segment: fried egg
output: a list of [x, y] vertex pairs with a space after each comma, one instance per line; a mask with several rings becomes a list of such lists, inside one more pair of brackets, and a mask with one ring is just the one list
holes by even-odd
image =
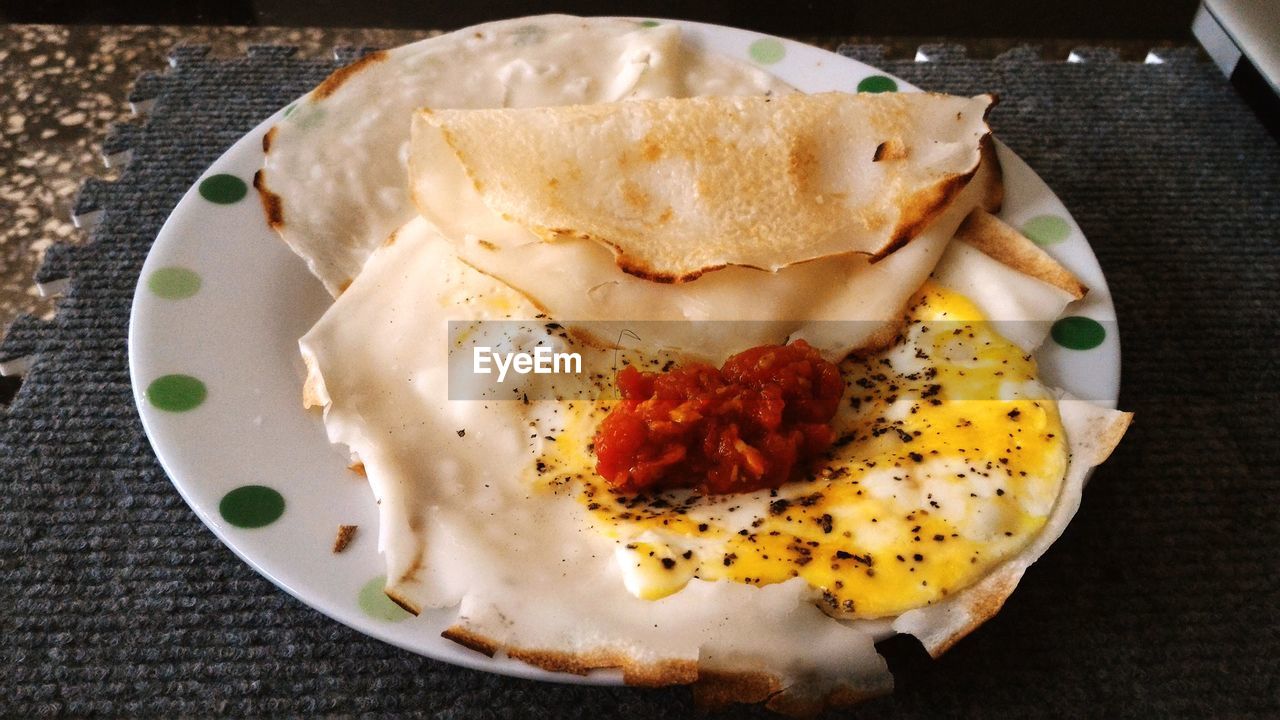
[[[329, 439], [348, 446], [363, 463], [380, 514], [379, 545], [387, 564], [387, 594], [408, 609], [457, 608], [446, 636], [489, 655], [500, 651], [545, 669], [573, 672], [617, 666], [632, 684], [696, 683], [701, 692], [742, 701], [839, 703], [888, 691], [893, 682], [873, 643], [892, 630], [913, 632], [932, 651], [940, 651], [990, 615], [1072, 516], [1086, 470], [1104, 459], [1127, 422], [1127, 415], [1061, 399], [1037, 380], [1034, 360], [980, 318], [998, 304], [976, 305], [942, 283], [930, 282], [915, 296], [901, 341], [882, 353], [843, 363], [848, 389], [836, 422], [841, 440], [812, 478], [769, 492], [712, 497], [673, 493], [643, 498], [615, 495], [594, 475], [590, 444], [618, 362], [666, 364], [660, 358], [575, 344], [570, 334], [546, 332], [550, 320], [512, 288], [461, 263], [452, 244], [423, 220], [414, 220], [377, 251], [356, 280], [300, 343], [309, 371], [307, 398], [324, 409]], [[449, 319], [464, 322], [502, 319], [523, 330], [504, 339], [513, 349], [539, 343], [583, 351], [583, 387], [528, 387], [532, 398], [565, 393], [566, 400], [448, 400]], [[947, 271], [966, 275], [967, 254], [946, 253]]]
[[[411, 612], [450, 607], [454, 620], [442, 635], [486, 655], [503, 654], [548, 670], [578, 673], [617, 667], [630, 685], [689, 683], [709, 702], [763, 702], [785, 712], [807, 713], [890, 691], [893, 680], [874, 643], [892, 632], [910, 632], [937, 655], [996, 611], [1026, 568], [1058, 537], [1077, 508], [1084, 477], [1116, 444], [1130, 417], [1066, 397], [1039, 381], [1032, 353], [1052, 320], [1084, 289], [1047, 255], [989, 214], [1000, 202], [998, 163], [986, 161], [942, 215], [882, 261], [842, 255], [767, 273], [743, 266], [718, 269], [691, 283], [660, 285], [621, 274], [609, 253], [588, 239], [519, 244], [497, 254], [492, 240], [466, 232], [455, 238], [414, 214], [404, 187], [409, 113], [415, 108], [550, 105], [664, 96], [784, 93], [790, 88], [761, 71], [681, 42], [677, 27], [642, 28], [629, 21], [556, 17], [488, 25], [375, 55], [326, 82], [266, 137], [267, 162], [257, 182], [270, 222], [338, 299], [299, 343], [307, 369], [303, 404], [323, 408], [325, 432], [362, 464], [379, 514], [378, 545], [386, 566], [386, 595]], [[838, 442], [805, 476], [776, 490], [717, 496], [682, 491], [635, 497], [616, 493], [596, 473], [591, 441], [615, 394], [611, 381], [622, 364], [657, 370], [704, 353], [702, 360], [789, 338], [803, 338], [832, 356], [866, 352], [841, 364], [847, 390], [834, 422]], [[499, 351], [578, 351], [584, 367], [572, 375], [527, 375], [494, 396], [452, 383], [459, 348], [481, 341]], [[674, 322], [666, 341], [599, 347], [600, 334], [564, 332], [572, 320], [615, 320], [632, 314]], [[332, 157], [369, 159], [361, 173], [333, 176]], [[770, 326], [705, 325], [688, 320], [758, 320], [772, 311]], [[850, 316], [878, 324], [842, 327]], [[907, 297], [904, 325], [893, 325]], [[900, 336], [885, 347], [881, 332]]]
[[821, 595], [825, 610], [842, 617], [880, 618], [939, 601], [985, 575], [994, 565], [1019, 552], [1043, 526], [1059, 493], [1067, 462], [1067, 444], [1053, 395], [1038, 381], [1035, 362], [1020, 347], [998, 335], [974, 305], [955, 292], [931, 281], [913, 298], [902, 338], [887, 351], [841, 364], [847, 392], [833, 423], [839, 437], [831, 454], [808, 479], [771, 490], [711, 497], [688, 491], [633, 496], [619, 495], [594, 472], [591, 437], [612, 402], [579, 403], [565, 413], [565, 428], [536, 462], [542, 486], [552, 492], [573, 492], [589, 510], [592, 528], [619, 543], [615, 555], [629, 592], [649, 601], [677, 592], [694, 578], [764, 585], [799, 577]]

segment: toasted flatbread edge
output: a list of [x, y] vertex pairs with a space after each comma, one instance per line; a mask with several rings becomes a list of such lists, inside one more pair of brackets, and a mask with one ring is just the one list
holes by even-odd
[[366, 54], [349, 64], [334, 71], [311, 92], [315, 99], [322, 100], [332, 95], [353, 76], [370, 65], [387, 59], [388, 53], [384, 50], [379, 50]]
[[841, 687], [824, 697], [805, 697], [789, 693], [780, 676], [760, 671], [729, 671], [701, 668], [697, 660], [671, 660], [648, 663], [638, 662], [625, 652], [614, 650], [600, 650], [578, 654], [507, 646], [461, 625], [454, 625], [441, 632], [442, 637], [490, 657], [503, 650], [508, 657], [547, 671], [584, 675], [597, 669], [620, 669], [626, 686], [654, 688], [677, 685], [690, 685], [695, 705], [700, 711], [715, 711], [737, 704], [764, 704], [767, 708], [791, 717], [809, 717], [829, 708], [850, 706], [882, 694], [878, 692], [857, 692]]
[[982, 208], [991, 213], [999, 212], [1003, 205], [1004, 197], [1003, 168], [996, 150], [994, 136], [988, 132], [980, 141], [980, 167], [987, 166], [987, 171], [981, 175], [987, 178], [987, 183], [980, 202]]
[[[1003, 201], [1003, 183], [990, 127], [979, 137], [977, 158], [969, 169], [946, 176], [906, 198], [899, 208], [899, 220], [883, 246], [874, 252], [864, 253], [877, 262], [904, 246], [936, 220], [975, 177], [983, 163], [992, 162], [996, 171], [980, 202], [983, 207], [997, 210]], [[730, 266], [746, 267], [773, 273], [791, 265], [847, 254], [843, 252], [829, 253], [787, 263], [771, 268], [745, 263], [720, 263], [679, 274], [664, 272], [648, 265], [639, 259], [628, 256], [618, 244], [608, 238], [566, 228], [550, 228], [529, 224], [526, 229], [546, 243], [566, 239], [588, 240], [609, 248], [619, 269], [626, 273], [648, 281], [667, 284], [684, 283]], [[483, 183], [477, 178], [449, 127], [433, 122], [443, 141], [454, 154], [468, 179], [483, 198]], [[1000, 101], [995, 93], [983, 93], [973, 97], [987, 97], [988, 103], [983, 114], [984, 124], [990, 112]], [[410, 182], [410, 196], [415, 206], [421, 207], [415, 183]], [[431, 118], [435, 113], [429, 108], [420, 108], [417, 115]], [[414, 175], [412, 157], [410, 163], [410, 176]]]
[[[332, 96], [338, 89], [359, 72], [376, 63], [386, 60], [389, 56], [386, 50], [378, 50], [367, 54], [331, 73], [315, 88], [307, 95], [317, 102]], [[285, 218], [283, 197], [268, 188], [265, 168], [260, 168], [253, 176], [253, 185], [259, 196], [267, 224], [288, 244], [288, 240], [284, 236]], [[266, 132], [261, 140], [264, 158], [270, 155], [279, 127], [278, 122]], [[325, 286], [335, 298], [352, 282], [348, 279], [335, 289]]]
[[1017, 230], [983, 208], [977, 208], [967, 217], [958, 229], [954, 239], [962, 241], [1001, 263], [1020, 273], [1051, 285], [1067, 293], [1075, 300], [1083, 298], [1088, 291], [1087, 287], [1073, 274], [1046, 252]]
[[937, 183], [914, 194], [906, 199], [900, 208], [900, 217], [909, 219], [899, 221], [885, 246], [871, 254], [872, 262], [878, 262], [919, 236], [921, 232], [937, 219], [974, 178], [982, 164], [982, 155], [980, 151], [978, 159], [969, 171], [944, 178]]
[[[265, 170], [260, 169], [255, 172], [253, 179], [253, 186], [258, 193], [263, 209], [266, 221], [269, 227], [278, 232], [285, 226], [282, 197], [268, 188], [266, 181]], [[275, 130], [273, 127], [264, 137], [264, 145], [267, 145]]]

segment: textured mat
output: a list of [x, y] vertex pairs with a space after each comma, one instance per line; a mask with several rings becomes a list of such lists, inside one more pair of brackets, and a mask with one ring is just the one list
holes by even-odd
[[[960, 93], [999, 92], [992, 126], [1058, 192], [1093, 243], [1114, 292], [1125, 348], [1122, 405], [1138, 419], [1115, 455], [1093, 478], [1076, 521], [1048, 555], [1030, 570], [1002, 613], [936, 663], [895, 652], [900, 689], [857, 710], [860, 718], [896, 715], [1053, 716], [1280, 715], [1280, 522], [1280, 444], [1276, 440], [1280, 323], [1280, 150], [1216, 71], [1186, 52], [1166, 53], [1163, 64], [1120, 63], [1108, 51], [1081, 49], [1078, 63], [1045, 63], [1028, 49], [990, 61], [969, 61], [957, 47], [931, 47], [928, 62], [884, 61], [876, 47], [845, 50], [928, 89]], [[141, 78], [131, 100], [151, 107], [148, 123], [113, 134], [108, 147], [133, 157], [119, 182], [87, 184], [76, 212], [98, 221], [91, 244], [54, 253], [41, 281], [72, 280], [54, 322], [21, 321], [0, 351], [0, 361], [30, 355], [35, 363], [9, 410], [0, 413], [0, 715], [233, 715], [408, 713], [445, 717], [684, 715], [692, 712], [686, 690], [593, 689], [526, 682], [446, 666], [365, 638], [295, 601], [241, 563], [195, 518], [161, 471], [138, 423], [127, 373], [125, 342], [132, 290], [141, 264], [165, 217], [203, 169], [256, 122], [324, 78], [334, 63], [296, 60], [287, 49], [262, 47], [237, 60], [217, 60], [195, 48], [177, 52], [172, 72]]]

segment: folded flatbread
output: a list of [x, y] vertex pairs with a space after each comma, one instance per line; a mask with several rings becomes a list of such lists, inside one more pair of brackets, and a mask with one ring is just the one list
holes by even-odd
[[523, 110], [421, 111], [414, 120], [410, 173], [415, 201], [421, 213], [452, 238], [472, 234], [502, 248], [525, 243], [529, 234], [546, 241], [591, 240], [610, 248], [619, 267], [632, 275], [665, 282], [685, 281], [727, 266], [746, 266], [771, 271], [823, 257], [853, 253], [880, 257], [910, 241], [940, 216], [975, 175], [989, 131], [984, 118], [994, 99], [986, 94], [972, 98], [930, 94], [825, 94], [776, 97], [708, 97]]
[[[991, 99], [919, 94], [900, 98], [830, 93], [818, 96], [756, 97], [637, 101], [590, 107], [422, 112], [415, 121], [410, 165], [412, 193], [422, 214], [453, 242], [460, 260], [518, 290], [546, 314], [601, 341], [655, 350], [676, 350], [717, 362], [744, 348], [802, 336], [832, 358], [876, 348], [892, 338], [906, 301], [933, 269], [958, 226], [975, 208], [996, 209], [1002, 195], [999, 166], [982, 116]], [[619, 247], [675, 266], [683, 282], [655, 282], [662, 277], [636, 272]], [[657, 219], [647, 217], [656, 199], [641, 208], [627, 204], [628, 183], [645, 198], [666, 197], [671, 203]], [[802, 154], [821, 149], [802, 169], [778, 159]], [[546, 233], [549, 216], [575, 230]], [[928, 134], [934, 124], [948, 127], [941, 141]], [[715, 269], [696, 270], [715, 251]], [[588, 177], [617, 172], [621, 180]], [[636, 323], [620, 334], [616, 322]], [[811, 192], [825, 182], [822, 196]]]
[[255, 181], [271, 224], [335, 297], [359, 272], [367, 258], [390, 233], [414, 216], [405, 181], [410, 116], [419, 108], [495, 108], [600, 103], [636, 98], [700, 95], [779, 94], [792, 92], [789, 86], [757, 68], [692, 46], [674, 23], [651, 27], [622, 18], [585, 18], [551, 15], [487, 23], [370, 55], [336, 72], [290, 108], [264, 139], [265, 162]]

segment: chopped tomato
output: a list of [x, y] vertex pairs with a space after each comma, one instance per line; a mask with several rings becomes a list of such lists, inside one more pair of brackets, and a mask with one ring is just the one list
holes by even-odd
[[790, 344], [761, 346], [734, 355], [719, 369], [707, 364], [690, 363], [659, 373], [643, 372], [630, 365], [618, 373], [616, 381], [622, 398], [601, 423], [594, 440], [598, 473], [616, 488], [627, 493], [690, 486], [707, 493], [728, 493], [778, 487], [800, 474], [812, 459], [826, 451], [835, 439], [830, 424], [845, 390], [839, 369], [802, 340]]

